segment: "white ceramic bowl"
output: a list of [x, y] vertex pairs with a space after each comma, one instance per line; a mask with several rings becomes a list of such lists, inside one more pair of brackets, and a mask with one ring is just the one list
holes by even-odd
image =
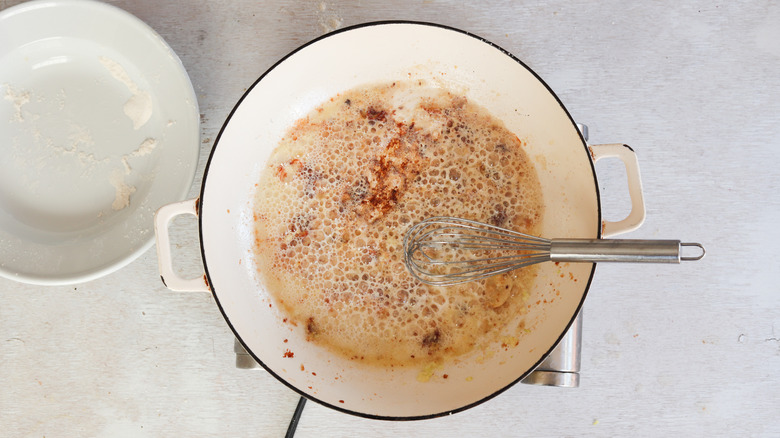
[[153, 244], [153, 213], [159, 206], [185, 198], [194, 178], [199, 152], [199, 115], [196, 97], [187, 74], [178, 57], [155, 31], [132, 15], [116, 7], [92, 1], [30, 1], [0, 12], [0, 165], [0, 276], [35, 284], [69, 284], [97, 278], [130, 263]]

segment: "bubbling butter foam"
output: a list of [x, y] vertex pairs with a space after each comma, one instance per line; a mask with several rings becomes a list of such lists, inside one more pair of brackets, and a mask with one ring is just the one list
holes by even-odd
[[256, 264], [261, 279], [290, 322], [305, 330], [309, 340], [349, 358], [383, 366], [404, 366], [452, 358], [499, 340], [508, 331], [518, 337], [526, 331], [518, 317], [527, 311], [530, 286], [535, 276], [535, 269], [526, 269], [476, 282], [446, 287], [433, 287], [418, 282], [407, 271], [402, 260], [403, 235], [410, 225], [431, 216], [455, 216], [486, 222], [527, 233], [536, 233], [543, 214], [541, 190], [534, 168], [523, 149], [523, 142], [481, 107], [463, 97], [419, 81], [366, 86], [335, 96], [298, 122], [284, 136], [261, 175], [254, 202]]

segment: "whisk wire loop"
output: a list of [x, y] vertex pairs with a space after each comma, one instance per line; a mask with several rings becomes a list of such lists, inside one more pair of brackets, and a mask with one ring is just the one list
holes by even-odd
[[[551, 240], [467, 219], [451, 217], [432, 217], [410, 227], [403, 240], [404, 262], [411, 274], [421, 282], [436, 286], [446, 286], [474, 281], [546, 261], [567, 262], [615, 262], [678, 263], [685, 261], [700, 260], [705, 254], [704, 247], [698, 243], [682, 243], [678, 240], [585, 239], [560, 238]], [[696, 253], [681, 256], [682, 247], [694, 247], [699, 249]]]
[[550, 240], [466, 219], [449, 217], [433, 217], [412, 226], [407, 232], [404, 239], [404, 261], [414, 277], [424, 283], [434, 285], [452, 285], [485, 278], [548, 260], [551, 244]]

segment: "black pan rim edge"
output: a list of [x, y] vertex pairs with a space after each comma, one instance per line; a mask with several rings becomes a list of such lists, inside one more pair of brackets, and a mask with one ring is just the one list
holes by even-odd
[[[403, 24], [429, 26], [457, 32], [477, 39], [500, 51], [525, 68], [541, 83], [556, 100], [577, 132], [586, 153], [591, 156], [587, 145], [571, 115], [558, 97], [545, 81], [523, 62], [506, 50], [484, 38], [469, 32], [451, 26], [422, 21], [400, 20], [383, 20], [363, 23], [345, 27], [323, 35], [298, 47], [276, 62], [261, 75], [244, 93], [230, 112], [216, 137], [204, 170], [199, 199], [200, 205], [198, 217], [198, 228], [202, 260], [205, 273], [212, 294], [223, 317], [239, 342], [258, 364], [280, 382], [301, 396], [337, 411], [369, 419], [396, 421], [407, 421], [431, 419], [450, 415], [464, 411], [490, 400], [514, 386], [540, 365], [558, 344], [568, 331], [581, 310], [593, 279], [596, 265], [593, 265], [581, 299], [573, 316], [551, 348], [527, 371], [502, 388], [470, 404], [454, 409], [438, 413], [415, 416], [385, 416], [356, 411], [337, 406], [311, 396], [288, 382], [272, 370], [251, 351], [232, 324], [221, 304], [210, 277], [203, 240], [203, 228], [202, 217], [204, 197], [209, 168], [222, 135], [233, 116], [244, 100], [261, 81], [267, 75], [287, 59], [303, 49], [321, 40], [347, 31], [374, 26]], [[602, 237], [602, 216], [600, 196], [594, 162], [589, 160], [594, 180], [598, 215], [597, 239]]]

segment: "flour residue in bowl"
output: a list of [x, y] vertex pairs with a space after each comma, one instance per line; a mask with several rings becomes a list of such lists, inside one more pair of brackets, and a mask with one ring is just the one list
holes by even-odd
[[135, 187], [127, 184], [121, 171], [117, 169], [113, 171], [109, 180], [110, 184], [115, 188], [115, 198], [112, 204], [112, 210], [120, 210], [126, 208], [130, 203], [130, 196], [137, 191]]
[[24, 105], [30, 102], [30, 92], [25, 90], [18, 91], [13, 89], [9, 84], [4, 84], [6, 90], [4, 94], [4, 99], [13, 103], [14, 111], [12, 120], [18, 122], [23, 122], [24, 118], [22, 110]]
[[148, 92], [141, 90], [135, 82], [130, 77], [122, 66], [117, 62], [105, 56], [100, 56], [99, 60], [103, 67], [111, 74], [113, 78], [124, 84], [132, 94], [123, 107], [124, 113], [132, 122], [134, 130], [138, 130], [149, 121], [153, 112], [153, 104], [151, 96]]
[[254, 203], [257, 268], [262, 279], [289, 322], [301, 328], [309, 340], [353, 360], [384, 366], [431, 365], [497, 342], [509, 334], [518, 338], [526, 334], [521, 316], [529, 309], [529, 290], [537, 270], [521, 270], [477, 282], [449, 287], [433, 287], [420, 283], [408, 273], [402, 261], [402, 239], [407, 227], [427, 217], [449, 215], [482, 221], [536, 235], [543, 214], [540, 182], [521, 142], [501, 121], [464, 97], [418, 81], [392, 83], [356, 89], [334, 97], [297, 122], [283, 138], [260, 177]]
[[132, 171], [132, 168], [129, 162], [130, 158], [138, 157], [142, 157], [151, 154], [157, 146], [158, 141], [153, 138], [147, 138], [140, 144], [138, 148], [129, 154], [123, 155], [121, 161], [125, 170], [125, 173], [129, 175]]
[[96, 166], [100, 164], [109, 162], [109, 158], [97, 159], [94, 153], [85, 151], [86, 148], [92, 148], [95, 144], [91, 131], [87, 128], [73, 122], [69, 127], [69, 133], [67, 138], [67, 142], [62, 145], [55, 145], [51, 139], [47, 139], [51, 144], [51, 148], [65, 156], [72, 155], [76, 156], [82, 166], [82, 175], [92, 170]]
[[[46, 188], [46, 183], [38, 182], [46, 175], [72, 172], [73, 176], [82, 180], [94, 180], [96, 188], [102, 184], [111, 187], [114, 196], [109, 210], [119, 211], [128, 207], [137, 189], [134, 185], [138, 178], [133, 175], [133, 165], [142, 165], [158, 147], [160, 141], [154, 137], [143, 138], [130, 153], [116, 154], [114, 144], [105, 145], [105, 133], [100, 141], [96, 140], [95, 131], [99, 134], [106, 128], [82, 117], [74, 116], [68, 103], [68, 93], [64, 88], [47, 93], [3, 83], [1, 92], [4, 100], [11, 103], [9, 123], [14, 131], [9, 138], [11, 155], [19, 167], [32, 169], [24, 177], [29, 179], [30, 193], [39, 193]], [[152, 100], [148, 93], [140, 89], [119, 64], [106, 57], [99, 57], [101, 64], [108, 70], [112, 77], [125, 85], [134, 94], [123, 106], [123, 113], [132, 120], [134, 129], [144, 126], [151, 117]], [[121, 144], [127, 144], [128, 133], [117, 132], [112, 137]], [[96, 190], [95, 195], [109, 192]], [[101, 218], [105, 212], [101, 211], [97, 216]]]

